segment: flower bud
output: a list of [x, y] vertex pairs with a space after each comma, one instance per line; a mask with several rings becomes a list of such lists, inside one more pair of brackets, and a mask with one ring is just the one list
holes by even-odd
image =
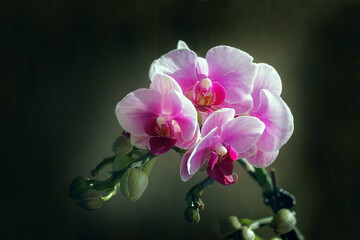
[[273, 227], [275, 232], [279, 234], [284, 234], [292, 230], [293, 228], [296, 224], [296, 219], [293, 213], [288, 209], [287, 209], [283, 208], [285, 209], [280, 209], [276, 214], [273, 219], [271, 225]]
[[185, 218], [188, 222], [193, 223], [198, 223], [200, 221], [200, 217], [199, 210], [196, 208], [192, 207], [188, 207], [187, 209], [186, 207], [184, 214], [185, 214]]
[[249, 228], [244, 226], [243, 228], [242, 226], [240, 231], [241, 231], [240, 239], [243, 240], [254, 240], [255, 238], [255, 232], [254, 234], [253, 230], [249, 229]]
[[115, 140], [115, 141], [113, 145], [112, 150], [116, 155], [123, 154], [125, 155], [126, 154], [131, 150], [132, 146], [129, 140], [129, 139], [122, 135]]
[[143, 171], [137, 168], [129, 168], [121, 178], [120, 187], [122, 193], [129, 198], [134, 201], [136, 201], [141, 197], [147, 186], [148, 182], [148, 178], [147, 174]]
[[70, 197], [77, 200], [81, 197], [84, 192], [90, 188], [90, 183], [89, 185], [88, 180], [90, 179], [79, 176], [72, 181], [69, 187], [69, 197]]
[[270, 239], [272, 240], [283, 240], [280, 238], [274, 237], [272, 238]]
[[220, 232], [224, 235], [228, 235], [233, 233], [241, 228], [241, 224], [236, 216], [231, 216], [222, 222], [222, 223], [220, 227]]
[[101, 195], [97, 190], [93, 189], [89, 189], [82, 194], [78, 202], [78, 205], [83, 208], [90, 210], [94, 210], [102, 207], [102, 202]]

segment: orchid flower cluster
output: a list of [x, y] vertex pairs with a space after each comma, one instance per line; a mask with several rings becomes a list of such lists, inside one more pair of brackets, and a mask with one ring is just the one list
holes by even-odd
[[200, 219], [199, 211], [205, 209], [201, 197], [203, 191], [215, 181], [223, 185], [229, 185], [235, 183], [238, 177], [233, 171], [235, 161], [239, 162], [262, 189], [264, 203], [273, 209], [275, 216], [253, 221], [232, 216], [220, 227], [226, 239], [256, 239], [253, 230], [265, 225], [271, 225], [276, 234], [281, 234], [282, 239], [304, 239], [296, 227], [296, 219], [290, 210], [295, 204], [294, 195], [276, 186], [275, 171], [271, 171], [271, 180], [264, 168], [270, 165], [276, 158], [280, 149], [290, 138], [294, 129], [293, 117], [289, 108], [281, 97], [282, 85], [279, 75], [273, 67], [264, 63], [254, 63], [252, 57], [247, 53], [229, 46], [217, 46], [210, 49], [204, 58], [199, 56], [187, 46], [185, 42], [179, 40], [177, 48], [160, 57], [152, 63], [149, 71], [150, 87], [136, 90], [124, 97], [117, 105], [115, 111], [117, 119], [124, 130], [122, 135], [115, 142], [113, 148], [114, 156], [105, 159], [90, 173], [96, 178], [104, 167], [111, 164], [112, 168], [107, 179], [102, 181], [79, 176], [72, 181], [69, 188], [69, 196], [75, 200], [79, 206], [91, 210], [100, 208], [104, 202], [113, 197], [119, 188], [124, 195], [135, 201], [139, 199], [147, 187], [148, 178], [157, 156], [166, 153], [172, 149], [181, 154], [180, 176], [183, 181], [187, 181], [201, 169], [207, 169], [207, 177], [190, 189], [186, 197], [185, 217], [188, 222], [197, 223]]
[[186, 45], [184, 41], [179, 41], [177, 48], [155, 60], [150, 67], [149, 76], [151, 83], [148, 89], [140, 89], [130, 93], [116, 105], [116, 115], [120, 124], [126, 132], [130, 134], [131, 145], [141, 149], [146, 149], [153, 154], [160, 155], [175, 147], [187, 150], [182, 159], [180, 169], [181, 180], [188, 181], [203, 165], [207, 166], [207, 173], [211, 178], [224, 185], [234, 184], [238, 177], [233, 171], [233, 162], [240, 158], [246, 159], [252, 166], [263, 168], [271, 164], [277, 156], [281, 147], [286, 143], [292, 134], [294, 128], [293, 117], [289, 108], [280, 96], [282, 89], [281, 79], [276, 71], [272, 66], [262, 63], [254, 63], [252, 57], [247, 53], [235, 48], [227, 46], [217, 46], [210, 49], [207, 53], [205, 58], [200, 57]]

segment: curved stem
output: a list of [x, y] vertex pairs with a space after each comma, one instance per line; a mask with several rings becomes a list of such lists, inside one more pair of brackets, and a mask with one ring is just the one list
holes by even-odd
[[258, 229], [259, 228], [270, 224], [273, 218], [272, 216], [270, 217], [268, 217], [260, 219], [254, 221], [249, 225], [249, 229], [254, 230]]
[[97, 189], [98, 190], [104, 190], [113, 187], [119, 182], [120, 182], [122, 176], [126, 171], [127, 169], [136, 167], [140, 167], [145, 164], [152, 159], [158, 155], [155, 155], [150, 153], [146, 153], [124, 168], [118, 171], [116, 171], [110, 172], [111, 176], [107, 179], [103, 181], [91, 180], [89, 180], [89, 182], [93, 188]]
[[208, 176], [208, 177], [204, 179], [204, 180], [197, 184], [192, 187], [187, 194], [186, 199], [188, 207], [195, 207], [199, 209], [199, 210], [203, 210], [204, 209], [204, 205], [201, 199], [202, 194], [204, 190], [214, 182], [214, 181], [215, 180]]
[[97, 177], [100, 173], [103, 168], [110, 164], [114, 164], [113, 163], [116, 156], [111, 156], [113, 157], [104, 158], [102, 162], [97, 165], [96, 168], [91, 171], [91, 175], [94, 177]]

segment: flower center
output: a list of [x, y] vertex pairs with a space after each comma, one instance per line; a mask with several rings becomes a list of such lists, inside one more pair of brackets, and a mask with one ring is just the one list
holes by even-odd
[[195, 92], [195, 103], [200, 106], [209, 106], [213, 104], [215, 102], [216, 98], [215, 94], [211, 88], [212, 84], [211, 80], [209, 78], [205, 78], [204, 80], [203, 78], [197, 86]]
[[227, 152], [228, 152], [226, 148], [221, 144], [223, 143], [218, 142], [214, 144], [212, 148], [218, 156], [218, 158], [217, 163], [221, 163], [226, 157]]
[[169, 125], [166, 121], [165, 118], [161, 117], [157, 117], [156, 119], [155, 132], [157, 134], [160, 136], [166, 137], [167, 138], [171, 138], [171, 129]]

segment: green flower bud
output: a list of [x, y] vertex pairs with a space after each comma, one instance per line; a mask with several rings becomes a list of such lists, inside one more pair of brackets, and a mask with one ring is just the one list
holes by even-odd
[[91, 188], [89, 182], [88, 184], [88, 180], [90, 179], [79, 176], [72, 181], [69, 187], [69, 197], [73, 198], [73, 199], [77, 200], [81, 197], [84, 192]]
[[185, 219], [190, 223], [197, 223], [200, 221], [200, 217], [199, 210], [197, 208], [191, 207], [187, 207], [189, 208], [186, 208], [184, 213], [185, 215]]
[[224, 235], [228, 235], [233, 233], [241, 228], [241, 224], [236, 216], [231, 216], [222, 222], [222, 223], [220, 227], [220, 232]]
[[89, 189], [82, 194], [78, 202], [78, 205], [83, 208], [90, 210], [94, 210], [102, 207], [102, 202], [101, 195], [97, 190], [93, 189]]
[[272, 238], [270, 239], [272, 240], [283, 240], [280, 238], [274, 237]]
[[147, 186], [148, 182], [148, 177], [146, 173], [141, 170], [137, 168], [129, 168], [121, 178], [120, 187], [122, 193], [129, 198], [134, 201], [136, 201], [141, 197]]
[[115, 141], [112, 148], [112, 151], [117, 155], [123, 154], [124, 155], [128, 153], [131, 150], [132, 146], [129, 140], [129, 139], [122, 135], [115, 140]]
[[279, 234], [284, 234], [292, 230], [293, 228], [296, 224], [296, 219], [293, 213], [288, 209], [284, 209], [286, 208], [279, 210], [274, 217], [272, 221], [271, 225], [274, 229], [275, 232]]
[[245, 227], [241, 227], [240, 232], [241, 230], [241, 234], [240, 239], [243, 240], [254, 240], [255, 238], [255, 234], [252, 230], [247, 227], [243, 226]]

